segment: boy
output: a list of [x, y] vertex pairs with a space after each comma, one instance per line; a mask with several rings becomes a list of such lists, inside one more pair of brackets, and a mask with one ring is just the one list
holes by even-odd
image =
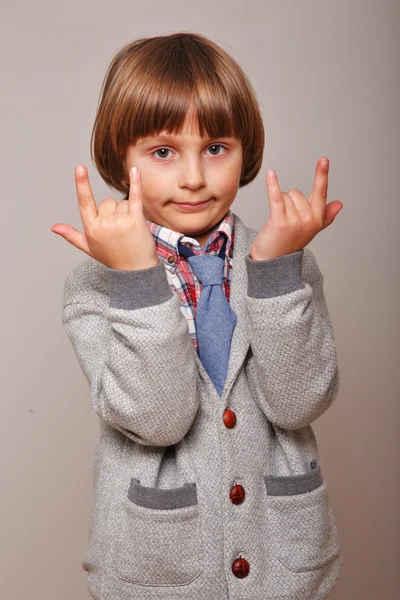
[[[219, 46], [197, 34], [175, 34], [130, 43], [117, 54], [108, 72], [95, 126], [95, 162], [104, 180], [127, 195], [120, 203], [109, 197], [96, 208], [85, 167], [75, 175], [84, 234], [60, 223], [52, 229], [90, 256], [67, 274], [63, 292], [63, 322], [90, 387], [93, 405], [100, 421], [100, 439], [94, 463], [94, 502], [89, 545], [81, 565], [88, 573], [88, 589], [94, 599], [264, 600], [268, 598], [311, 600], [326, 598], [338, 579], [343, 559], [311, 423], [327, 410], [338, 393], [339, 375], [333, 332], [323, 292], [323, 277], [308, 244], [320, 230], [331, 224], [342, 206], [338, 200], [326, 206], [327, 168], [318, 164], [310, 203], [298, 190], [281, 193], [276, 176], [267, 177], [271, 216], [260, 232], [247, 228], [230, 209], [239, 188], [253, 180], [261, 168], [264, 133], [255, 94], [240, 67]], [[197, 258], [208, 256], [210, 269], [221, 267], [222, 280], [204, 284], [197, 275]], [[207, 309], [220, 316], [208, 330]], [[204, 154], [222, 146], [223, 153]]]

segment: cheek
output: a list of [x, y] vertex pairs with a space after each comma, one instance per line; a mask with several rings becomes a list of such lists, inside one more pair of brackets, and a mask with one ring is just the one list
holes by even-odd
[[219, 180], [218, 188], [219, 188], [221, 194], [230, 195], [237, 192], [238, 185], [240, 178], [240, 170], [239, 172], [235, 169], [233, 169], [224, 174], [224, 177]]
[[165, 198], [167, 193], [168, 187], [164, 181], [156, 174], [153, 174], [148, 172], [143, 175], [142, 180], [142, 190], [143, 196], [146, 200], [148, 204], [155, 205], [161, 200]]
[[219, 182], [220, 188], [223, 193], [229, 194], [233, 192], [236, 192], [239, 184], [242, 164], [240, 160], [236, 160], [227, 166], [220, 178]]

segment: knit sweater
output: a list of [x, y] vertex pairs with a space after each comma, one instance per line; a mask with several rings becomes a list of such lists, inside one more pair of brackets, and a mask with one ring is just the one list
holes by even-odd
[[92, 405], [99, 418], [100, 435], [93, 466], [94, 500], [87, 548], [82, 561], [90, 594], [97, 600], [319, 600], [327, 597], [339, 577], [343, 561], [336, 524], [311, 424], [329, 408], [338, 393], [339, 375], [334, 336], [323, 290], [323, 276], [309, 247], [268, 261], [253, 261], [248, 252], [258, 232], [245, 226], [234, 214], [234, 241], [230, 303], [238, 319], [233, 335], [228, 372], [221, 398], [217, 393], [194, 348], [178, 296], [170, 286], [162, 257], [156, 267], [138, 271], [120, 271], [108, 268], [90, 257], [70, 270], [65, 279], [62, 301], [62, 321], [89, 386]]

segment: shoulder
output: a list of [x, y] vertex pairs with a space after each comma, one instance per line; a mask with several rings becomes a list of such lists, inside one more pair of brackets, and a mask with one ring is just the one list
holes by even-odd
[[89, 256], [88, 258], [80, 262], [68, 271], [64, 281], [62, 296], [62, 302], [63, 306], [73, 303], [86, 303], [95, 301], [108, 300], [109, 292], [109, 280], [107, 271], [103, 264]]
[[233, 228], [235, 236], [236, 241], [237, 237], [241, 247], [245, 246], [247, 251], [249, 251], [252, 244], [256, 238], [259, 232], [252, 228], [245, 225], [241, 218], [237, 214], [233, 213], [234, 220], [234, 224]]
[[255, 240], [259, 233], [260, 232], [252, 228], [245, 226], [245, 229], [248, 241], [248, 245], [251, 246], [251, 245]]

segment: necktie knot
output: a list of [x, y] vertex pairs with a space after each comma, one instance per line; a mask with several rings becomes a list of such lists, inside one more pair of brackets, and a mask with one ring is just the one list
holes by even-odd
[[217, 256], [213, 255], [201, 255], [188, 257], [188, 261], [191, 265], [197, 277], [202, 284], [203, 288], [206, 286], [217, 285], [222, 285], [224, 277], [224, 261]]

